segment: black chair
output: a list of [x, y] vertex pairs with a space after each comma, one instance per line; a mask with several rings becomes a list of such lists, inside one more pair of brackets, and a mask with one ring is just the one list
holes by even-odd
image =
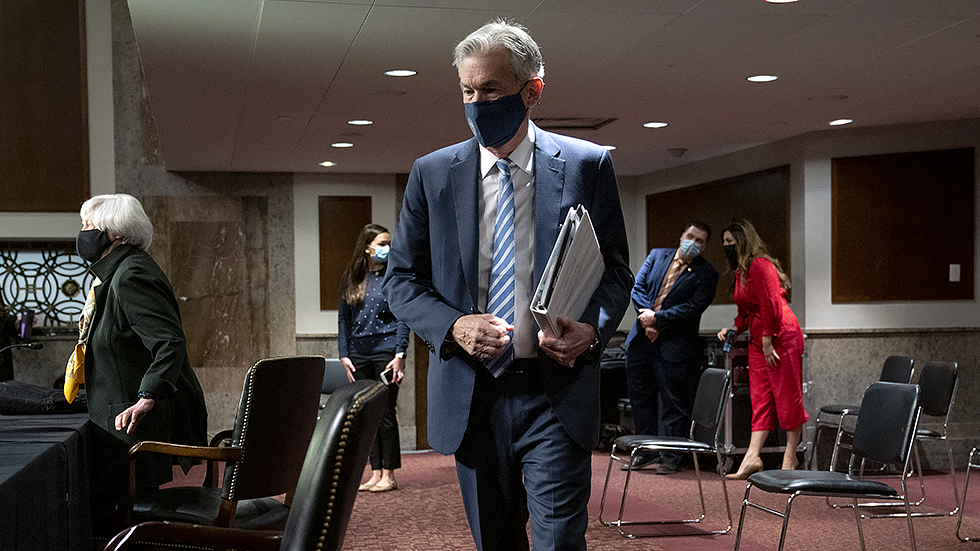
[[[817, 457], [817, 448], [818, 438], [821, 427], [834, 427], [837, 431], [829, 470], [836, 470], [839, 448], [849, 448], [850, 446], [841, 442], [843, 435], [848, 432], [845, 426], [846, 418], [859, 415], [860, 406], [856, 405], [834, 404], [822, 406], [818, 412], [816, 421], [812, 448], [809, 453], [808, 468], [815, 468]], [[914, 362], [912, 358], [903, 356], [889, 356], [884, 362], [878, 382], [911, 383], [914, 371]]]
[[334, 551], [342, 548], [361, 476], [387, 401], [387, 388], [378, 381], [362, 380], [343, 387], [331, 395], [326, 407], [321, 412], [303, 464], [292, 505], [284, 531], [252, 530], [197, 525], [175, 522], [147, 522], [124, 530], [109, 542], [105, 551], [122, 551], [137, 543], [148, 543], [169, 546], [194, 546], [221, 549], [229, 548], [257, 550], [301, 551], [314, 550]]
[[[959, 500], [951, 447], [947, 437], [948, 417], [954, 402], [958, 379], [958, 367], [956, 362], [934, 362], [926, 363], [919, 377], [918, 384], [921, 392], [920, 407], [920, 415], [943, 418], [942, 430], [918, 429], [916, 433], [915, 442], [942, 441], [945, 445], [949, 471], [952, 485], [955, 507], [949, 512], [913, 512], [912, 515], [917, 517], [946, 516], [956, 515], [959, 509]], [[913, 465], [919, 481], [920, 499], [909, 505], [918, 506], [924, 503], [926, 496], [921, 460], [918, 448], [913, 446]], [[867, 518], [893, 518], [905, 516], [900, 511], [884, 514], [867, 514]], [[894, 503], [862, 503], [861, 508], [882, 507], [894, 507]], [[833, 508], [849, 507], [834, 504]]]
[[[725, 534], [731, 530], [733, 523], [725, 477], [725, 467], [727, 463], [722, 456], [722, 415], [731, 396], [729, 372], [725, 369], [707, 368], [700, 379], [692, 411], [692, 422], [690, 438], [642, 435], [623, 436], [616, 439], [613, 444], [599, 508], [599, 521], [605, 526], [616, 525], [623, 536], [631, 538], [677, 534], [637, 534], [623, 530], [623, 526], [699, 523], [706, 517], [705, 502], [698, 460], [698, 454], [715, 454], [717, 459], [717, 470], [721, 480], [728, 520], [727, 528], [709, 534]], [[700, 499], [700, 516], [694, 519], [672, 520], [624, 521], [624, 511], [635, 457], [645, 451], [667, 451], [692, 452]], [[603, 520], [603, 514], [606, 495], [613, 464], [617, 462], [626, 466], [626, 475], [617, 520]], [[679, 535], [704, 535], [703, 531]]]
[[[950, 412], [955, 401], [956, 390], [958, 385], [958, 364], [954, 362], [938, 362], [934, 361], [926, 364], [921, 372], [918, 383], [921, 390], [921, 415], [943, 418], [940, 430], [918, 429], [915, 442], [942, 442], [945, 446], [955, 505], [950, 512], [915, 512], [912, 516], [955, 516], [959, 509], [959, 499], [951, 446], [948, 437], [948, 421]], [[914, 457], [922, 498], [913, 505], [923, 504], [926, 496], [918, 447], [913, 447]]]
[[[130, 451], [130, 485], [127, 500], [125, 525], [154, 520], [167, 520], [209, 525], [281, 530], [285, 524], [288, 508], [316, 422], [324, 363], [320, 356], [266, 358], [257, 362], [247, 372], [233, 430], [219, 433], [208, 447], [184, 446], [160, 442], [139, 442]], [[209, 461], [208, 473], [203, 486], [180, 486], [136, 493], [135, 486], [136, 457], [144, 452], [196, 458]], [[226, 464], [221, 488], [217, 487], [218, 463]], [[286, 505], [274, 498], [286, 493]]]
[[338, 389], [350, 383], [350, 381], [347, 376], [347, 371], [339, 359], [335, 358], [325, 358], [324, 365], [324, 372], [321, 386], [320, 409], [324, 407], [329, 396]]
[[975, 542], [980, 541], [980, 537], [974, 536], [965, 536], [961, 534], [961, 528], [966, 501], [970, 476], [970, 472], [974, 469], [980, 469], [980, 464], [974, 459], [979, 449], [975, 447], [971, 450], [968, 461], [963, 491], [959, 505], [958, 517], [955, 532], [958, 539], [963, 542]]
[[[742, 506], [734, 549], [739, 549], [746, 509], [751, 507], [783, 518], [779, 549], [784, 545], [793, 501], [799, 496], [819, 496], [851, 499], [862, 550], [865, 546], [858, 499], [889, 500], [903, 504], [913, 551], [916, 545], [907, 487], [907, 476], [913, 443], [918, 425], [920, 393], [918, 385], [878, 382], [871, 385], [865, 393], [855, 428], [850, 465], [851, 473], [858, 456], [862, 463], [867, 459], [886, 464], [898, 464], [902, 465], [901, 494], [888, 484], [864, 479], [833, 471], [787, 471], [777, 470], [757, 472], [749, 477]], [[754, 487], [766, 492], [789, 495], [784, 513], [750, 501], [750, 493]]]

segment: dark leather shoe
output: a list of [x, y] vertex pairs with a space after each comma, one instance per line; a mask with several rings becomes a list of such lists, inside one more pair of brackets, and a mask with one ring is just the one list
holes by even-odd
[[[641, 470], [652, 466], [660, 461], [660, 457], [659, 453], [653, 453], [647, 454], [638, 455], [634, 460], [632, 470]], [[629, 470], [627, 464], [623, 464], [620, 470], [625, 471]]]
[[681, 470], [679, 465], [675, 463], [667, 462], [662, 462], [657, 469], [656, 474], [661, 475], [669, 475], [677, 473]]

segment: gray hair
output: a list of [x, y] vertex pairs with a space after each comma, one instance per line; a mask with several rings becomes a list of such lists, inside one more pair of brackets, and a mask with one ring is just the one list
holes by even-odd
[[84, 202], [80, 210], [80, 216], [83, 221], [89, 221], [98, 229], [115, 233], [123, 236], [123, 243], [131, 244], [144, 250], [148, 249], [152, 241], [153, 233], [153, 227], [140, 202], [132, 196], [127, 194], [110, 194], [95, 196]]
[[495, 20], [474, 31], [458, 44], [454, 50], [453, 66], [458, 69], [463, 60], [472, 56], [500, 49], [508, 50], [511, 54], [514, 73], [519, 80], [528, 80], [535, 77], [544, 78], [544, 64], [539, 48], [523, 26], [516, 23], [510, 23], [503, 20]]

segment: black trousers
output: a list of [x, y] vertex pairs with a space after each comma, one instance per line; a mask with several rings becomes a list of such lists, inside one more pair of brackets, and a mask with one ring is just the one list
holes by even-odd
[[[369, 458], [372, 470], [388, 469], [392, 470], [400, 468], [400, 441], [396, 411], [398, 385], [391, 383], [388, 390], [388, 401]], [[371, 354], [361, 355], [352, 354], [348, 355], [355, 368], [354, 376], [355, 380], [371, 379], [380, 381], [380, 376], [388, 364], [394, 357], [394, 351], [384, 351]]]

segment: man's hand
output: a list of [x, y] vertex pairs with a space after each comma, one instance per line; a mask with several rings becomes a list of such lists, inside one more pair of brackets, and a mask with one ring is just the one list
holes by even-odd
[[151, 411], [155, 404], [155, 400], [148, 398], [140, 398], [137, 403], [117, 415], [114, 421], [115, 429], [118, 431], [125, 429], [127, 434], [131, 434], [136, 426], [149, 411]]
[[654, 311], [646, 308], [641, 308], [638, 313], [638, 321], [640, 325], [644, 330], [644, 333], [649, 340], [653, 342], [659, 337], [659, 331], [656, 326], [656, 317]]
[[509, 333], [514, 331], [514, 327], [502, 319], [491, 314], [475, 314], [463, 316], [456, 320], [451, 330], [453, 340], [469, 354], [475, 358], [482, 361], [500, 354], [511, 340]]
[[643, 308], [639, 310], [638, 315], [638, 320], [641, 326], [645, 328], [656, 328], [656, 319], [654, 311], [650, 309]]
[[573, 367], [576, 359], [590, 347], [595, 337], [595, 330], [590, 324], [574, 321], [569, 321], [559, 317], [557, 322], [562, 335], [558, 338], [547, 334], [543, 331], [539, 331], [538, 335], [540, 348], [562, 365]]

